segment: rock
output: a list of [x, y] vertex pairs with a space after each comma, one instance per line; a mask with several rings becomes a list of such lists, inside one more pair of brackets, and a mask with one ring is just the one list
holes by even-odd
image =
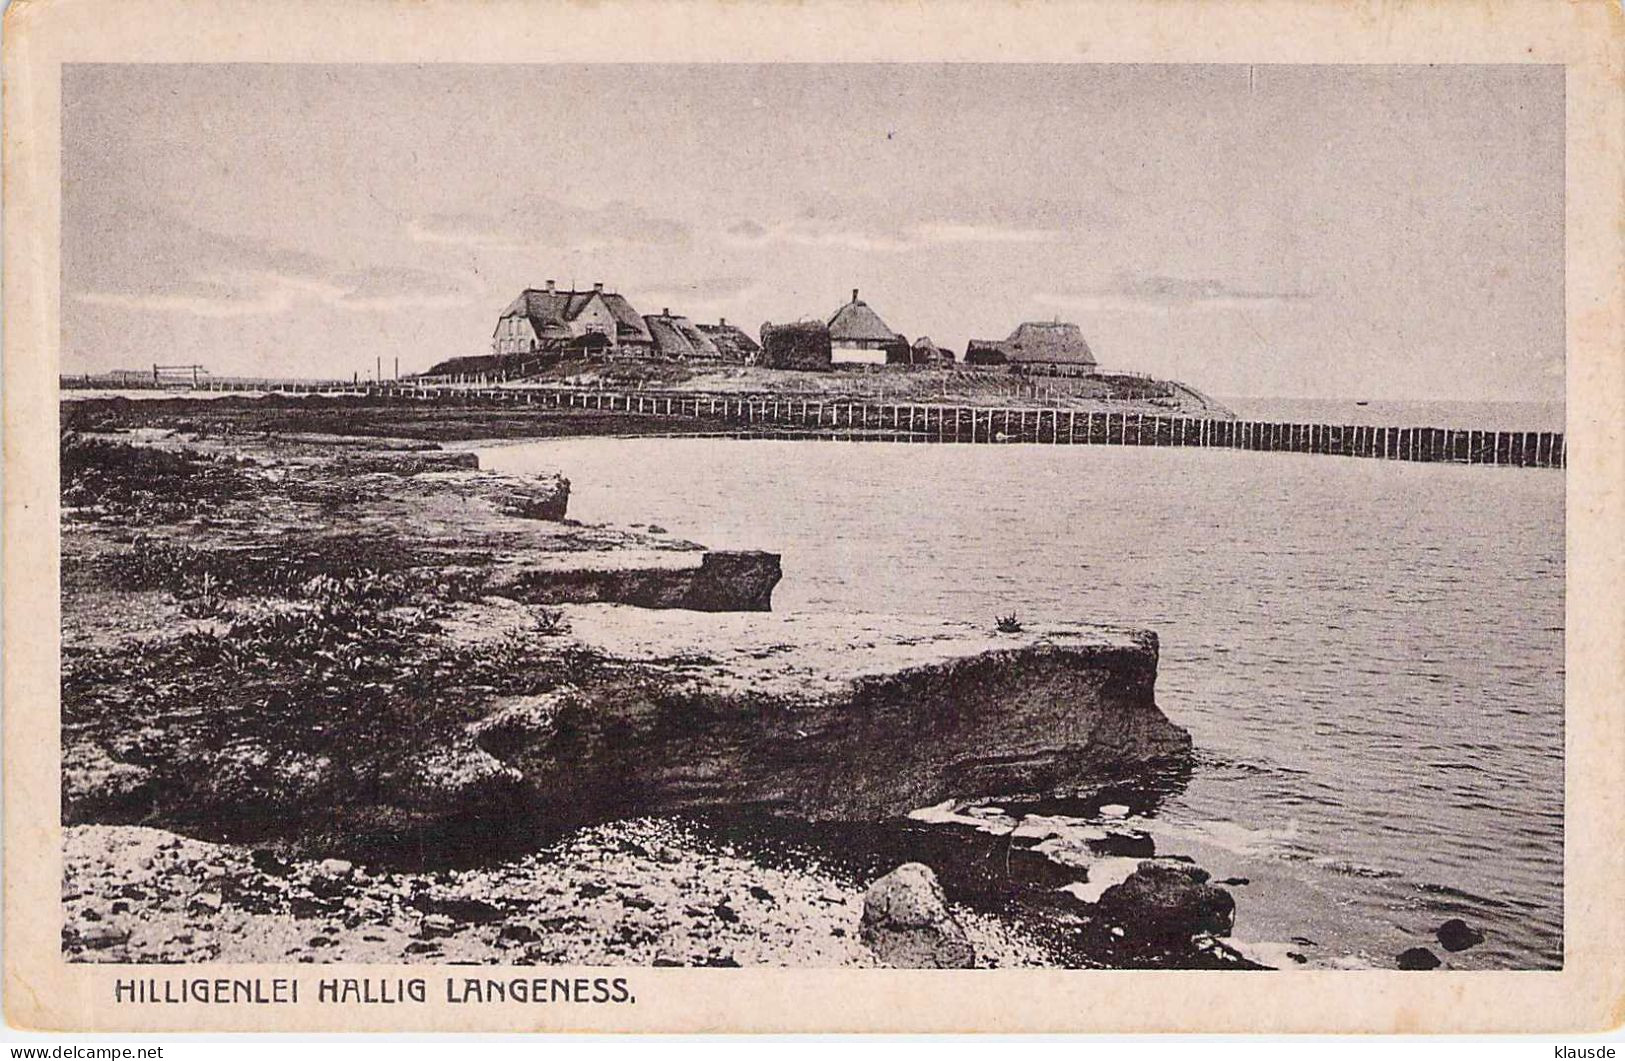
[[[1155, 705], [1156, 635], [1083, 626], [1031, 624], [1021, 635], [995, 636], [968, 624], [891, 616], [725, 613], [699, 615], [597, 605], [565, 606], [571, 630], [563, 645], [623, 668], [626, 680], [583, 684], [580, 696], [561, 700], [533, 741], [502, 747], [503, 761], [522, 772], [529, 806], [550, 818], [574, 813], [584, 819], [746, 805], [815, 822], [893, 819], [944, 801], [1018, 792], [1038, 797], [1074, 797], [1112, 779], [1189, 761], [1190, 738]], [[1143, 852], [1150, 838], [1123, 841]]]
[[860, 937], [885, 964], [899, 968], [971, 968], [975, 963], [975, 952], [962, 926], [952, 917], [934, 871], [921, 863], [906, 863], [872, 883], [865, 892]]
[[501, 920], [506, 912], [500, 907], [484, 900], [465, 897], [440, 898], [431, 896], [419, 896], [410, 901], [413, 906], [426, 914], [441, 915], [454, 921], [469, 924], [484, 924]]
[[1422, 971], [1436, 969], [1441, 965], [1440, 959], [1425, 947], [1414, 947], [1401, 952], [1397, 957], [1396, 962], [1399, 969], [1409, 971]]
[[414, 451], [380, 450], [371, 452], [345, 453], [333, 458], [332, 470], [345, 475], [382, 474], [409, 476], [430, 472], [478, 469], [478, 454], [470, 451]]
[[[699, 563], [675, 566], [669, 562], [629, 564], [624, 557], [598, 567], [581, 565], [562, 567], [555, 564], [517, 569], [491, 585], [493, 592], [530, 604], [617, 603], [652, 609], [678, 609], [707, 612], [770, 611], [772, 591], [783, 576], [779, 554], [750, 550], [711, 550], [699, 554]], [[656, 556], [670, 557], [670, 551]]]
[[524, 518], [558, 522], [566, 518], [571, 481], [559, 474], [542, 474], [518, 487], [508, 490], [501, 499], [500, 506], [504, 513]]
[[1118, 819], [1127, 817], [1131, 811], [1128, 806], [1120, 804], [1106, 804], [1099, 807], [1099, 812], [1102, 817]]
[[199, 915], [210, 915], [219, 913], [223, 903], [222, 896], [218, 893], [206, 892], [193, 895], [188, 903], [187, 909], [190, 914]]
[[125, 943], [129, 940], [131, 930], [111, 924], [102, 923], [79, 926], [77, 930], [78, 939], [81, 946], [91, 949], [103, 949]]
[[350, 878], [354, 872], [354, 864], [346, 860], [334, 858], [328, 858], [317, 863], [315, 868], [317, 872], [323, 876], [331, 878]]
[[498, 934], [498, 939], [520, 944], [536, 943], [540, 938], [534, 929], [526, 925], [518, 923], [505, 924]]
[[1189, 864], [1166, 860], [1144, 860], [1127, 879], [1104, 890], [1098, 903], [1098, 916], [1111, 925], [1122, 928], [1125, 942], [1140, 948], [1172, 951], [1187, 947], [1195, 935], [1227, 936], [1233, 926], [1235, 903], [1227, 891], [1208, 882], [1207, 872]]
[[479, 748], [499, 760], [505, 760], [526, 745], [543, 743], [552, 736], [557, 718], [563, 708], [581, 703], [580, 691], [566, 686], [542, 694], [501, 698], [493, 702], [491, 713], [467, 726], [467, 731]]
[[1485, 938], [1483, 932], [1470, 926], [1458, 917], [1443, 922], [1436, 931], [1436, 938], [1445, 950], [1453, 953], [1468, 949], [1483, 942]]
[[427, 940], [449, 936], [455, 934], [458, 928], [457, 924], [451, 917], [440, 914], [431, 914], [423, 917], [419, 924], [419, 929], [416, 935], [419, 939]]

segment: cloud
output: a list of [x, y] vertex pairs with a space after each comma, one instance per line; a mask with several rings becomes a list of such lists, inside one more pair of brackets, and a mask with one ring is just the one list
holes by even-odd
[[1066, 233], [1056, 229], [1028, 228], [977, 224], [938, 223], [918, 226], [915, 231], [927, 242], [944, 243], [1036, 244], [1058, 242], [1066, 238]]
[[409, 221], [407, 235], [413, 242], [473, 248], [590, 252], [622, 247], [684, 245], [691, 239], [688, 227], [679, 222], [653, 215], [640, 207], [617, 201], [595, 208], [576, 207], [552, 199], [530, 196], [508, 202], [500, 210], [430, 214]]
[[347, 310], [369, 312], [467, 304], [474, 296], [464, 281], [450, 275], [398, 265], [371, 266], [342, 263], [245, 236], [211, 232], [175, 218], [157, 218], [149, 227], [124, 226], [113, 238], [66, 251], [63, 275], [68, 297], [82, 304], [128, 310], [218, 318], [277, 314], [309, 301]]
[[1067, 239], [1067, 233], [1059, 229], [1025, 227], [999, 224], [940, 221], [867, 228], [806, 217], [790, 221], [767, 224], [747, 219], [737, 220], [722, 230], [723, 242], [742, 247], [763, 247], [775, 245], [843, 249], [871, 253], [902, 253], [949, 245], [980, 244], [1033, 244], [1059, 242]]
[[723, 228], [722, 238], [725, 243], [741, 247], [757, 247], [786, 246], [842, 249], [869, 253], [907, 251], [916, 245], [902, 232], [877, 230], [867, 231], [813, 218], [800, 218], [793, 221], [765, 224], [752, 220], [739, 220]]
[[1158, 275], [1138, 277], [1121, 274], [1113, 283], [1097, 288], [1046, 292], [1034, 295], [1034, 301], [1047, 307], [1077, 311], [1117, 310], [1122, 311], [1167, 311], [1179, 309], [1237, 309], [1274, 307], [1307, 301], [1313, 297], [1311, 293], [1297, 290], [1270, 291], [1234, 286], [1218, 280], [1198, 280]]

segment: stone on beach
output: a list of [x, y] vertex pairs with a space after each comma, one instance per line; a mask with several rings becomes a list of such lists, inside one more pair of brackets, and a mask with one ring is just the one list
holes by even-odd
[[1448, 952], [1457, 952], [1465, 950], [1483, 942], [1485, 938], [1483, 932], [1469, 925], [1460, 918], [1452, 918], [1440, 925], [1435, 934], [1441, 946]]
[[1228, 936], [1233, 925], [1235, 902], [1228, 892], [1208, 882], [1207, 872], [1191, 864], [1168, 860], [1146, 860], [1122, 882], [1104, 890], [1098, 904], [1098, 916], [1110, 924], [1123, 929], [1124, 939], [1131, 945], [1160, 948], [1176, 947], [1199, 935]]
[[509, 488], [501, 496], [500, 507], [505, 513], [523, 518], [556, 521], [565, 520], [570, 492], [570, 479], [555, 473], [545, 473]]
[[1402, 952], [1397, 956], [1396, 963], [1399, 970], [1412, 971], [1424, 971], [1438, 968], [1441, 964], [1440, 959], [1425, 947], [1413, 947]]
[[919, 863], [905, 863], [871, 884], [865, 893], [860, 937], [885, 964], [899, 968], [969, 968], [975, 965], [975, 952], [963, 928], [950, 912], [941, 886], [931, 868]]

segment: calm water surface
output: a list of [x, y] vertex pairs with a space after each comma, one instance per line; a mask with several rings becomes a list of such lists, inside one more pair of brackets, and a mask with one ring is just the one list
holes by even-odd
[[1192, 854], [1218, 878], [1238, 876], [1238, 938], [1296, 943], [1313, 965], [1391, 965], [1401, 948], [1434, 944], [1430, 933], [1446, 917], [1461, 916], [1487, 930], [1485, 945], [1449, 958], [1454, 967], [1554, 967], [1562, 962], [1563, 475], [1549, 470], [1410, 464], [1300, 455], [1144, 448], [936, 445], [711, 439], [576, 439], [484, 449], [486, 467], [561, 470], [572, 479], [571, 515], [584, 520], [657, 525], [715, 547], [759, 547], [782, 553], [784, 573], [774, 609], [907, 612], [991, 620], [997, 615], [1139, 624], [1161, 635], [1158, 699], [1166, 714], [1192, 732], [1200, 758], [1190, 784], [1142, 821], [1164, 851]]

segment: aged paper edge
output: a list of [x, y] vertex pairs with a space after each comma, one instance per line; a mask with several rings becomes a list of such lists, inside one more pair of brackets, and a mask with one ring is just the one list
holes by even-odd
[[[1498, 3], [1108, 2], [793, 3], [631, 0], [600, 3], [287, 1], [272, 5], [216, 0], [17, 0], [5, 14], [5, 528], [4, 573], [5, 1015], [14, 1028], [87, 1031], [298, 1031], [953, 1032], [1580, 1032], [1619, 1027], [1625, 1020], [1625, 647], [1620, 529], [1625, 526], [1625, 317], [1622, 240], [1625, 19], [1616, 3], [1519, 0]], [[443, 966], [112, 966], [63, 963], [60, 950], [57, 423], [60, 65], [66, 62], [971, 62], [1548, 63], [1567, 67], [1567, 543], [1565, 963], [1561, 972], [1312, 972], [1272, 975], [1166, 972], [627, 969], [638, 1004], [618, 1006], [113, 1006], [111, 982], [116, 975], [430, 975]]]

